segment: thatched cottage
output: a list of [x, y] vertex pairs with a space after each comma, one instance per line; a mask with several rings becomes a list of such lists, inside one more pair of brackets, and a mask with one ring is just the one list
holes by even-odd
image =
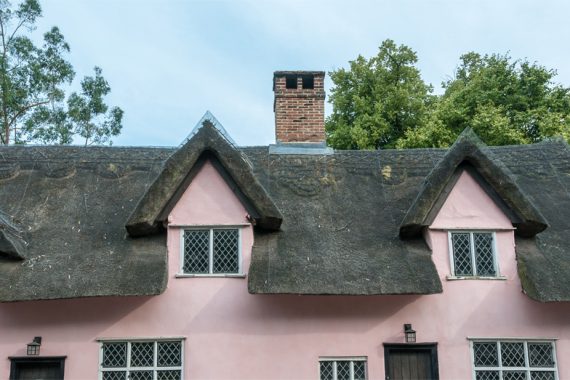
[[178, 148], [39, 146], [0, 146], [0, 328], [0, 378], [69, 380], [292, 379], [332, 380], [399, 379], [551, 380], [570, 379], [570, 151], [565, 141], [554, 140], [532, 145], [486, 147], [470, 129], [465, 131], [450, 149], [334, 151], [324, 144], [324, 72], [275, 72], [276, 145], [238, 148], [214, 116], [207, 113], [187, 140]]

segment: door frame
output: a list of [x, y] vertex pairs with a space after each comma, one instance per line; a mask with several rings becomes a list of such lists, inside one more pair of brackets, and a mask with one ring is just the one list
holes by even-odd
[[22, 357], [8, 357], [11, 361], [10, 372], [9, 380], [16, 380], [19, 374], [20, 370], [19, 365], [24, 364], [59, 364], [59, 376], [64, 379], [65, 360], [68, 356], [46, 356], [38, 357], [24, 356]]
[[430, 343], [384, 343], [385, 375], [385, 379], [389, 379], [388, 378], [390, 371], [390, 353], [397, 351], [415, 351], [428, 352], [430, 355], [432, 367], [432, 372], [430, 376], [434, 380], [438, 380], [439, 378], [438, 358], [437, 351], [437, 342], [432, 342]]

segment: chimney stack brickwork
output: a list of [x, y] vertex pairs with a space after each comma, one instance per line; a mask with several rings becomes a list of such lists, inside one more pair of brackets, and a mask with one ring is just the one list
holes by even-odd
[[277, 144], [286, 143], [302, 143], [325, 144], [324, 109], [324, 102], [325, 98], [324, 83], [325, 72], [319, 71], [278, 71], [274, 73], [273, 88], [275, 96], [274, 103], [276, 138]]

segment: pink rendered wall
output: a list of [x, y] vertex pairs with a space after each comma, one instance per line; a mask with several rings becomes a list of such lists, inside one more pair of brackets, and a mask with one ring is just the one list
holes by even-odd
[[[471, 379], [471, 361], [467, 337], [556, 337], [560, 379], [570, 379], [570, 365], [563, 360], [570, 357], [570, 303], [540, 304], [523, 295], [517, 275], [512, 233], [508, 231], [498, 233], [500, 270], [507, 280], [476, 280], [446, 281], [449, 270], [446, 232], [434, 229], [427, 232], [433, 248], [433, 258], [443, 283], [444, 294], [424, 296], [381, 296], [369, 297], [271, 296], [249, 295], [245, 278], [176, 278], [179, 268], [179, 232], [177, 227], [169, 227], [168, 243], [170, 252], [168, 288], [164, 294], [156, 297], [105, 298], [0, 304], [0, 358], [0, 378], [6, 378], [9, 371], [8, 356], [22, 355], [26, 344], [36, 335], [43, 336], [42, 355], [67, 355], [66, 380], [97, 379], [99, 354], [98, 337], [185, 337], [185, 379], [318, 379], [318, 356], [368, 356], [369, 379], [384, 379], [384, 342], [403, 342], [402, 323], [412, 323], [418, 334], [418, 342], [438, 342], [440, 379]], [[245, 211], [209, 164], [195, 179], [171, 215], [171, 224], [215, 223], [244, 224]], [[460, 195], [469, 190], [471, 199], [480, 200], [464, 211], [470, 215], [491, 210], [475, 210], [481, 205], [487, 205], [483, 191], [475, 190], [462, 178], [443, 207], [442, 213], [449, 209], [461, 210]], [[215, 214], [220, 218], [207, 220], [212, 202], [218, 204], [222, 196], [233, 200]], [[243, 232], [244, 262], [249, 262], [252, 239], [250, 226]]]
[[513, 229], [511, 222], [489, 196], [484, 192], [471, 175], [464, 171], [460, 176], [458, 180], [438, 214], [429, 229], [459, 229], [463, 228], [478, 229]]

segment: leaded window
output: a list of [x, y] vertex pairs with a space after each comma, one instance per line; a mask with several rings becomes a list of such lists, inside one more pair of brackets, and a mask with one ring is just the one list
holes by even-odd
[[182, 273], [187, 274], [209, 275], [216, 274], [240, 274], [240, 233], [238, 228], [212, 228], [210, 229], [195, 229], [183, 231], [183, 260]]
[[451, 260], [453, 274], [460, 277], [467, 276], [492, 277], [498, 276], [495, 246], [494, 240], [495, 236], [493, 232], [450, 232], [450, 238]]
[[472, 341], [474, 380], [558, 380], [554, 342], [550, 341]]
[[101, 349], [100, 376], [100, 380], [181, 380], [183, 368], [183, 348], [181, 340], [161, 340], [157, 341], [122, 341], [102, 342]]
[[366, 380], [366, 358], [321, 358], [319, 363], [320, 371], [320, 380]]

